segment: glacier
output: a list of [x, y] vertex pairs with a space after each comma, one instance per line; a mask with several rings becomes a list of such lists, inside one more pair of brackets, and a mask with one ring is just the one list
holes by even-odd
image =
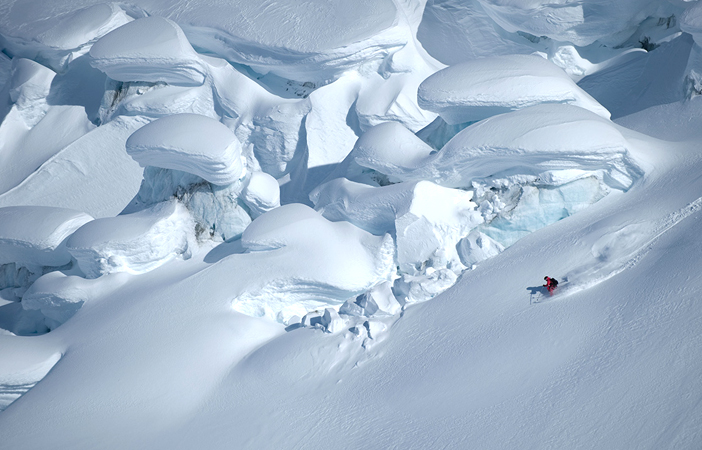
[[[698, 2], [678, 0], [570, 1], [457, 0], [307, 1], [136, 0], [132, 2], [8, 0], [0, 5], [0, 442], [12, 448], [487, 448], [695, 448], [700, 439], [699, 288], [700, 138], [700, 8]], [[544, 274], [561, 280], [553, 297], [541, 287]]]

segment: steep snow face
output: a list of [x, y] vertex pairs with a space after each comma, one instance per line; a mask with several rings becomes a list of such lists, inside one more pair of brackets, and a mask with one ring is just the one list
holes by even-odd
[[418, 98], [420, 107], [438, 113], [447, 123], [452, 125], [484, 119], [491, 116], [543, 103], [563, 103], [583, 107], [607, 119], [611, 116], [608, 111], [574, 83], [564, 71], [549, 61], [539, 56], [531, 55], [512, 55], [480, 59], [451, 66], [432, 75], [419, 85]]
[[56, 153], [94, 128], [86, 115], [84, 108], [73, 105], [50, 105], [48, 99], [56, 73], [34, 61], [22, 58], [13, 58], [11, 68], [11, 76], [7, 84], [7, 91], [12, 105], [0, 125], [0, 193], [4, 193], [17, 185]]
[[104, 36], [91, 47], [90, 54], [93, 66], [106, 73], [110, 78], [120, 81], [133, 81], [164, 82], [177, 85], [199, 85], [203, 83], [206, 75], [206, 69], [191, 46], [180, 27], [172, 21], [161, 17], [146, 17], [129, 22]]
[[90, 216], [81, 212], [62, 208], [31, 206], [0, 207], [0, 265], [12, 263], [34, 266], [62, 266], [71, 262], [71, 257], [64, 245], [64, 240], [80, 227], [94, 219]]
[[78, 229], [67, 241], [67, 249], [76, 260], [83, 273], [89, 278], [96, 278], [104, 274], [115, 272], [125, 272], [136, 274], [147, 272], [160, 266], [179, 255], [188, 256], [194, 245], [194, 222], [186, 208], [177, 201], [169, 201], [136, 213], [95, 220]]
[[151, 166], [177, 170], [194, 174], [216, 185], [227, 185], [239, 180], [245, 173], [245, 163], [242, 159], [241, 146], [234, 133], [218, 121], [205, 116], [194, 114], [178, 114], [164, 117], [148, 124], [133, 133], [126, 142], [127, 153], [144, 167]]
[[627, 39], [644, 19], [653, 14], [667, 3], [656, 0], [627, 0], [612, 2], [605, 0], [593, 0], [573, 2], [562, 0], [557, 1], [543, 0], [478, 0], [489, 16], [501, 27], [509, 32], [525, 32], [535, 36], [545, 36], [557, 41], [567, 41], [579, 46], [586, 46], [598, 40], [611, 45], [619, 44]]

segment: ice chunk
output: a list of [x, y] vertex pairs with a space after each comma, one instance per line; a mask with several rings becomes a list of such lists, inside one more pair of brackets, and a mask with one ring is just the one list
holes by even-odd
[[206, 68], [193, 49], [179, 26], [171, 20], [156, 16], [150, 16], [132, 21], [112, 31], [101, 38], [90, 48], [90, 55], [93, 59], [92, 65], [107, 74], [110, 78], [120, 81], [133, 81], [162, 82], [179, 85], [199, 85], [203, 83], [207, 73]]
[[67, 241], [67, 249], [77, 261], [80, 268], [88, 278], [96, 278], [104, 274], [114, 272], [126, 272], [136, 274], [147, 272], [158, 267], [179, 255], [187, 255], [194, 242], [194, 222], [186, 208], [178, 201], [169, 201], [136, 213], [94, 220], [77, 230]]
[[343, 314], [357, 316], [365, 316], [370, 317], [376, 315], [393, 315], [397, 313], [401, 310], [402, 306], [395, 297], [391, 289], [391, 284], [388, 282], [383, 282], [373, 287], [373, 288], [353, 299], [347, 300], [338, 311]]
[[400, 271], [414, 274], [428, 263], [436, 267], [449, 267], [459, 271], [463, 268], [454, 249], [459, 240], [483, 221], [481, 214], [475, 210], [477, 205], [471, 201], [472, 192], [442, 187], [426, 181], [406, 183], [376, 188], [342, 179], [336, 179], [321, 186], [312, 194], [317, 207], [329, 220], [345, 220], [376, 234], [394, 231], [397, 237], [397, 255]]
[[544, 186], [524, 185], [517, 188], [517, 200], [516, 205], [510, 205], [501, 213], [484, 227], [483, 232], [507, 248], [519, 239], [541, 228], [578, 212], [602, 199], [609, 192], [595, 176], [591, 176], [553, 187]]
[[67, 276], [57, 270], [43, 275], [32, 284], [22, 297], [22, 307], [26, 310], [39, 310], [45, 317], [45, 323], [51, 331], [68, 320], [80, 309], [84, 302], [88, 301], [97, 296], [113, 290], [123, 284], [126, 280], [125, 274], [115, 274], [104, 277], [99, 280], [93, 280], [75, 276]]
[[458, 278], [457, 274], [453, 271], [447, 268], [440, 268], [437, 270], [432, 267], [429, 267], [421, 273], [414, 274], [404, 274], [396, 280], [393, 288], [398, 298], [401, 301], [408, 303], [422, 302], [429, 300], [453, 286]]
[[177, 114], [158, 119], [146, 125], [131, 135], [126, 144], [127, 152], [142, 166], [151, 166], [178, 170], [196, 175], [214, 184], [227, 185], [235, 182], [244, 176], [246, 168], [241, 153], [241, 146], [235, 135], [226, 126], [214, 119], [196, 114]]
[[475, 229], [467, 236], [459, 241], [457, 249], [461, 261], [466, 267], [470, 267], [479, 262], [497, 255], [503, 251], [505, 247], [485, 234]]
[[250, 209], [255, 218], [263, 213], [280, 206], [280, 190], [277, 180], [271, 176], [263, 172], [253, 172], [249, 181], [249, 183], [244, 191], [243, 200]]
[[587, 109], [605, 118], [610, 118], [609, 112], [588, 94], [576, 85], [562, 69], [542, 57], [533, 55], [510, 55], [484, 58], [454, 65], [433, 74], [420, 85], [418, 93], [419, 105], [423, 108], [437, 113], [449, 124], [457, 124], [484, 119], [491, 116], [543, 103], [567, 103]]
[[333, 334], [341, 331], [344, 326], [345, 322], [339, 315], [335, 309], [329, 308], [325, 308], [324, 312], [321, 319], [321, 324], [325, 329], [328, 332]]
[[0, 208], [0, 265], [13, 263], [36, 266], [62, 266], [71, 262], [71, 256], [63, 244], [65, 239], [82, 226], [94, 218], [84, 213], [63, 208], [32, 206], [12, 206]]
[[460, 239], [483, 221], [482, 216], [475, 209], [476, 205], [471, 201], [473, 192], [449, 189], [425, 181], [417, 183], [414, 189], [414, 195], [407, 211], [402, 214], [398, 211], [395, 228], [397, 236], [397, 256], [400, 270], [407, 273], [418, 273], [428, 261], [433, 268], [447, 268], [460, 272], [463, 268], [456, 252], [456, 245]]

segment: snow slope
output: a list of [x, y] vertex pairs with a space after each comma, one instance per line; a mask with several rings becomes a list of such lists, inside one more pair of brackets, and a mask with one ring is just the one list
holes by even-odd
[[[7, 0], [0, 5], [0, 192], [0, 448], [58, 448], [350, 448], [631, 448], [697, 449], [702, 439], [701, 245], [702, 137], [694, 121], [700, 117], [702, 54], [697, 44], [699, 4], [675, 0], [578, 1], [434, 0], [232, 2], [141, 0], [129, 2]], [[561, 280], [554, 297], [542, 289], [544, 274]]]

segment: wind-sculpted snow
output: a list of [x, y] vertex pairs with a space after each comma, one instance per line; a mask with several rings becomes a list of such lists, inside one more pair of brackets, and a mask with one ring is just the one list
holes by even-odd
[[253, 172], [246, 188], [242, 199], [249, 208], [254, 216], [254, 218], [261, 214], [280, 206], [280, 190], [277, 180], [270, 175], [264, 172]]
[[[65, 3], [52, 11], [53, 16], [41, 17], [47, 12], [39, 5], [33, 5], [22, 2], [6, 8], [11, 10], [7, 15], [3, 14], [5, 20], [0, 20], [0, 41], [16, 56], [35, 59], [57, 71], [62, 71], [70, 61], [86, 53], [97, 39], [133, 19], [116, 3], [99, 3], [75, 10]], [[10, 17], [14, 11], [23, 19], [19, 21]]]
[[[131, 17], [142, 17], [147, 12], [152, 23], [169, 19], [182, 27], [193, 44], [235, 62], [247, 65], [262, 73], [272, 72], [289, 79], [304, 81], [320, 81], [332, 79], [348, 69], [375, 59], [379, 60], [406, 44], [409, 37], [408, 29], [397, 26], [399, 14], [394, 2], [387, 0], [364, 0], [351, 3], [342, 0], [301, 2], [289, 0], [269, 4], [244, 0], [228, 1], [209, 0], [204, 3], [173, 2], [164, 0], [137, 0], [128, 7]], [[22, 25], [26, 23], [53, 24], [56, 13], [73, 13], [78, 7], [97, 4], [101, 0], [76, 0], [59, 4], [48, 10], [41, 1], [30, 0], [9, 4], [0, 22], [0, 33], [6, 36], [21, 35], [28, 41], [33, 34], [22, 35]], [[140, 28], [136, 34], [123, 34], [126, 43], [139, 38], [173, 38], [171, 31], [156, 24], [153, 33]], [[182, 81], [191, 82], [201, 76], [198, 69], [187, 63], [177, 75]], [[95, 9], [85, 14], [91, 23], [98, 23], [105, 11]], [[115, 61], [106, 63], [117, 70], [126, 69], [127, 65], [121, 66]], [[157, 54], [151, 53], [149, 60], [155, 63]], [[137, 70], [136, 74], [149, 75], [147, 71]], [[141, 45], [134, 45], [127, 46], [136, 51]], [[158, 49], [164, 49], [161, 41]], [[130, 65], [138, 60], [132, 59]]]
[[0, 265], [14, 263], [21, 265], [38, 266], [62, 266], [71, 262], [71, 256], [65, 247], [64, 241], [75, 231], [94, 218], [82, 212], [63, 208], [32, 206], [12, 206], [0, 208]]
[[216, 185], [228, 185], [240, 179], [245, 173], [245, 167], [241, 152], [241, 146], [235, 135], [226, 126], [215, 120], [208, 117], [194, 114], [178, 114], [161, 118], [144, 126], [131, 135], [126, 144], [128, 154], [143, 166], [151, 166], [177, 170], [192, 173]]
[[[233, 306], [238, 311], [255, 316], [263, 316], [286, 323], [294, 315], [302, 316], [307, 312], [316, 308], [332, 305], [339, 305], [349, 298], [354, 298], [380, 282], [389, 280], [394, 268], [394, 244], [390, 235], [375, 236], [346, 222], [331, 222], [309, 207], [299, 204], [288, 204], [259, 216], [245, 231], [241, 240], [243, 247], [252, 253], [269, 252], [276, 264], [292, 264], [298, 266], [293, 276], [278, 275], [264, 286], [252, 286], [234, 300]], [[306, 264], [298, 264], [304, 258]]]
[[37, 325], [37, 330], [44, 326], [51, 330], [55, 329], [73, 316], [82, 306], [85, 302], [113, 291], [127, 281], [127, 275], [123, 273], [111, 274], [99, 279], [87, 279], [73, 275], [66, 275], [58, 271], [54, 271], [46, 274], [37, 279], [22, 296], [21, 305], [25, 311], [39, 310], [43, 316], [43, 323]]
[[548, 104], [535, 106], [489, 118], [468, 127], [460, 132], [439, 151], [423, 158], [415, 159], [402, 165], [387, 162], [382, 150], [371, 141], [363, 146], [361, 139], [348, 158], [360, 166], [379, 172], [392, 181], [406, 181], [429, 180], [446, 187], [469, 187], [474, 180], [522, 175], [538, 177], [548, 185], [548, 172], [570, 169], [576, 169], [594, 172], [603, 172], [606, 184], [618, 189], [628, 189], [642, 173], [628, 150], [629, 144], [612, 123], [589, 111], [575, 106], [556, 104]]
[[494, 115], [544, 103], [563, 103], [583, 107], [607, 119], [611, 116], [608, 111], [583, 90], [577, 86], [563, 70], [542, 57], [533, 55], [511, 55], [505, 56], [484, 58], [454, 65], [439, 71], [428, 78], [419, 86], [418, 99], [420, 107], [437, 113], [449, 124], [457, 124], [484, 119]]
[[78, 229], [67, 241], [67, 248], [84, 274], [89, 278], [96, 278], [104, 274], [115, 272], [142, 273], [155, 269], [177, 256], [182, 255], [187, 258], [195, 245], [194, 232], [195, 225], [187, 209], [177, 201], [169, 201], [132, 214], [127, 214], [114, 217], [97, 219]]
[[205, 81], [206, 69], [178, 25], [170, 20], [160, 17], [147, 17], [134, 20], [100, 38], [89, 50], [93, 66], [106, 73], [110, 78], [120, 81], [164, 82], [177, 85], [200, 85]]

